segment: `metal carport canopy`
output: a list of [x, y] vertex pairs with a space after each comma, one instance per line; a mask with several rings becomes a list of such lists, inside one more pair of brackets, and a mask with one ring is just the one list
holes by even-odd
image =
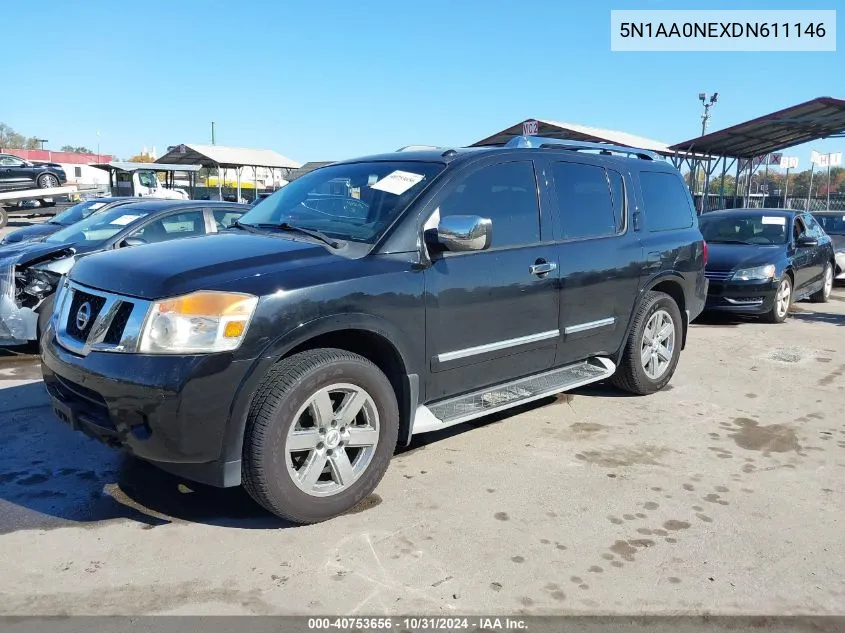
[[217, 167], [224, 168], [255, 167], [290, 169], [300, 168], [301, 164], [271, 150], [262, 149], [239, 148], [214, 145], [182, 144], [174, 147], [155, 162], [175, 164], [199, 164], [206, 168]]
[[674, 154], [665, 143], [651, 139], [623, 132], [543, 119], [527, 119], [473, 144], [472, 146], [504, 145], [513, 137], [525, 135], [523, 125], [534, 121], [538, 122], [536, 136], [548, 137], [566, 140], [573, 140], [593, 142], [601, 142], [649, 150], [664, 155], [670, 155]]
[[750, 159], [815, 140], [839, 135], [845, 132], [845, 100], [828, 97], [820, 97], [815, 99], [778, 111], [699, 137], [671, 146], [672, 150], [717, 156], [725, 156]]
[[91, 167], [107, 171], [114, 169], [122, 171], [129, 171], [146, 170], [164, 172], [176, 172], [180, 171], [187, 172], [197, 172], [203, 167], [198, 164], [176, 164], [170, 163], [166, 164], [156, 163], [140, 163], [117, 161], [113, 161], [108, 163], [100, 163], [92, 164]]

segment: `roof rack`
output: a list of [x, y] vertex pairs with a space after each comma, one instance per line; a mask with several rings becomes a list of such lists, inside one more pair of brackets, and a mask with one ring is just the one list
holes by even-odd
[[556, 139], [547, 137], [531, 136], [515, 136], [506, 143], [504, 147], [513, 148], [557, 148], [575, 151], [590, 150], [597, 150], [603, 154], [619, 154], [636, 157], [645, 160], [659, 160], [659, 156], [654, 152], [648, 150], [604, 143]]

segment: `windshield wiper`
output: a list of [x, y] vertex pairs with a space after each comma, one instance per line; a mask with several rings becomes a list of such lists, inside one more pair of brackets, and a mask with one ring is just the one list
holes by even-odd
[[297, 226], [287, 222], [277, 223], [243, 223], [237, 220], [232, 225], [255, 233], [257, 229], [267, 229], [297, 232], [309, 236], [322, 242], [334, 249], [340, 248], [339, 242], [316, 230]]
[[326, 244], [332, 248], [336, 249], [340, 248], [340, 244], [320, 231], [301, 227], [285, 222], [275, 225], [278, 228], [286, 231], [297, 232], [304, 234], [319, 240]]
[[711, 240], [707, 241], [712, 244], [713, 243], [728, 244], [737, 244], [750, 245], [750, 243], [745, 241], [739, 240], [733, 240], [730, 239], [726, 240]]

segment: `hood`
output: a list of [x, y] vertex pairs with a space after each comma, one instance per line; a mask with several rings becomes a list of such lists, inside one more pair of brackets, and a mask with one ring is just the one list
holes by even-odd
[[224, 290], [231, 281], [266, 272], [293, 269], [322, 262], [342, 259], [321, 245], [288, 239], [277, 234], [254, 234], [240, 232], [224, 233], [120, 249], [91, 255], [79, 259], [69, 275], [72, 280], [84, 285], [119, 294], [149, 299], [177, 296], [199, 290]]
[[0, 262], [7, 265], [29, 265], [63, 258], [73, 255], [74, 251], [67, 244], [49, 244], [38, 241], [27, 241], [0, 246]]
[[786, 245], [752, 245], [708, 243], [708, 257], [707, 270], [725, 271], [769, 264], [775, 264], [786, 257]]
[[65, 227], [58, 224], [43, 223], [33, 225], [13, 231], [5, 236], [2, 244], [0, 244], [0, 248], [8, 244], [23, 242], [50, 235]]

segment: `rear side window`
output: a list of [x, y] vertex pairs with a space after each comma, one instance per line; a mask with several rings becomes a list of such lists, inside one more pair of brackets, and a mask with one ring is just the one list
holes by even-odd
[[653, 232], [689, 228], [693, 223], [693, 213], [689, 195], [685, 186], [678, 176], [668, 173], [642, 171], [639, 175], [648, 229]]
[[620, 174], [613, 172], [606, 172], [604, 168], [591, 165], [563, 162], [555, 162], [552, 167], [552, 174], [563, 226], [564, 239], [576, 239], [612, 236], [622, 229], [623, 187]]

